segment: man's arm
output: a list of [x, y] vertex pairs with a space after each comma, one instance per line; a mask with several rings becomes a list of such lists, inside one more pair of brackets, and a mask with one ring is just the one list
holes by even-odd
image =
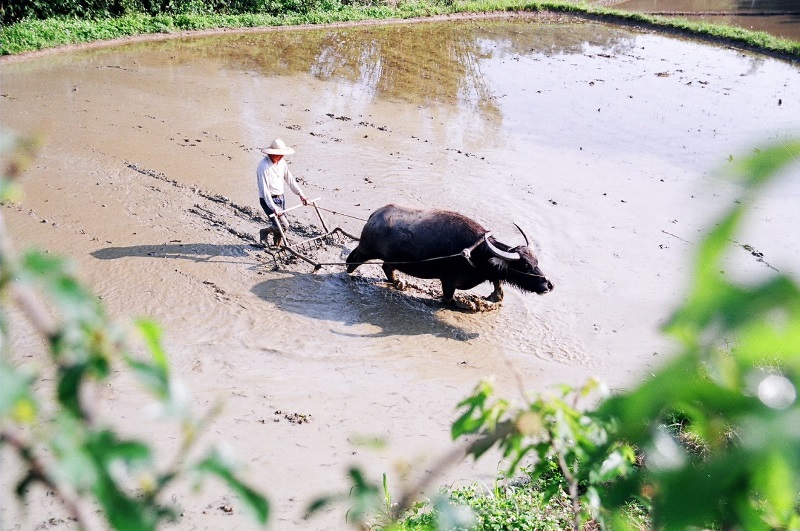
[[308, 201], [302, 190], [291, 172], [287, 166], [285, 179], [290, 188], [295, 194], [299, 196], [303, 205], [307, 205]]

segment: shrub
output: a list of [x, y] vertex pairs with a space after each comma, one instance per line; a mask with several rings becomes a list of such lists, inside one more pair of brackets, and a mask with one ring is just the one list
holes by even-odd
[[[188, 475], [212, 475], [226, 482], [261, 524], [266, 522], [269, 509], [267, 500], [240, 480], [231, 461], [224, 453], [210, 447], [198, 459], [194, 450], [214, 411], [199, 419], [191, 413], [186, 392], [171, 372], [158, 325], [144, 319], [133, 324], [142, 344], [135, 350], [123, 326], [108, 319], [100, 300], [79, 283], [69, 262], [36, 250], [19, 253], [13, 249], [0, 212], [0, 445], [20, 460], [22, 472], [14, 492], [23, 499], [33, 485], [42, 485], [58, 497], [80, 528], [100, 528], [94, 508], [105, 518], [104, 528], [154, 530], [162, 521], [175, 518], [176, 509], [163, 500], [167, 488]], [[110, 381], [113, 372], [121, 371], [134, 377], [151, 399], [164, 420], [172, 420], [182, 437], [173, 462], [157, 465], [151, 441], [124, 437], [98, 415], [100, 408], [94, 392]], [[23, 318], [46, 347], [47, 360], [39, 360], [40, 369], [21, 361], [11, 350], [7, 340], [12, 324], [22, 325]], [[14, 178], [33, 157], [34, 142], [18, 142], [3, 175]], [[9, 200], [17, 192], [12, 181], [4, 177], [0, 179], [0, 202]], [[0, 136], [0, 148], [15, 143], [6, 136]], [[52, 386], [40, 384], [42, 373], [55, 382]]]

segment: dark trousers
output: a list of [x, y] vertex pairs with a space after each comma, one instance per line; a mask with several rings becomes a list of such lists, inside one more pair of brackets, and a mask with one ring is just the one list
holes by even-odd
[[[286, 214], [285, 214], [280, 217], [270, 217], [274, 212], [270, 207], [264, 198], [259, 198], [261, 207], [267, 215], [272, 223], [273, 226], [277, 228], [277, 220], [279, 219], [284, 231], [289, 229], [289, 223]], [[276, 206], [283, 210], [285, 209], [285, 198], [284, 194], [279, 196], [272, 196], [272, 199]]]

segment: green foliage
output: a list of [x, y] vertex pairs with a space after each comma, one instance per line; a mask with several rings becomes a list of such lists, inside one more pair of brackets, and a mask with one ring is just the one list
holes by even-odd
[[[560, 531], [570, 526], [570, 512], [564, 509], [570, 505], [567, 499], [551, 499], [552, 507], [548, 507], [543, 495], [539, 492], [529, 489], [510, 487], [499, 489], [489, 495], [476, 487], [455, 490], [450, 496], [454, 501], [468, 506], [475, 512], [477, 521], [474, 529], [490, 531], [510, 531], [514, 530], [525, 531]], [[558, 498], [567, 498], [563, 495]]]
[[254, 517], [258, 522], [265, 523], [268, 517], [269, 511], [269, 506], [266, 499], [259, 493], [241, 481], [234, 473], [234, 467], [235, 463], [229, 458], [218, 451], [214, 450], [194, 467], [197, 471], [209, 473], [215, 475], [226, 482], [229, 487], [244, 501], [245, 507], [251, 511]]
[[[548, 495], [548, 482], [555, 476], [560, 475], [559, 466], [556, 462], [551, 462], [541, 468], [548, 470], [536, 479], [527, 474], [511, 483], [500, 479], [492, 487], [476, 484], [451, 490], [442, 490], [431, 503], [418, 502], [394, 525], [377, 529], [428, 531], [448, 530], [503, 531], [561, 531], [571, 528], [573, 521], [571, 498], [561, 489], [553, 495]], [[631, 504], [623, 508], [626, 522], [634, 529], [650, 529], [647, 511], [640, 504]], [[453, 513], [459, 516], [458, 521], [452, 518]]]
[[[124, 330], [109, 319], [98, 299], [79, 283], [68, 261], [34, 250], [19, 254], [13, 250], [0, 215], [0, 419], [0, 444], [18, 457], [24, 471], [14, 491], [22, 499], [36, 483], [54, 492], [81, 527], [91, 527], [93, 509], [98, 506], [109, 528], [139, 530], [155, 529], [162, 521], [175, 518], [175, 510], [162, 501], [165, 489], [188, 473], [218, 477], [230, 487], [263, 525], [270, 510], [265, 498], [239, 480], [231, 462], [212, 449], [200, 461], [187, 458], [208, 420], [190, 415], [186, 394], [172, 376], [158, 326], [148, 320], [135, 323], [144, 355], [136, 354]], [[113, 427], [98, 418], [99, 403], [91, 398], [119, 370], [133, 374], [167, 420], [172, 420], [184, 436], [171, 466], [158, 466], [149, 442], [119, 436]], [[38, 360], [39, 368], [20, 362], [7, 343], [12, 315], [20, 320], [25, 317], [43, 340], [49, 358]], [[14, 178], [29, 157], [19, 151], [4, 174]], [[0, 201], [7, 201], [16, 190], [8, 178], [0, 179]], [[43, 374], [55, 379], [52, 388], [41, 383]], [[32, 143], [17, 143], [19, 149]]]
[[[396, 504], [390, 495], [385, 474], [381, 486], [369, 482], [357, 468], [350, 471], [352, 486], [348, 494], [324, 497], [315, 502], [309, 510], [311, 514], [332, 503], [347, 501], [351, 507], [347, 520], [362, 528], [389, 530], [421, 529], [440, 530], [468, 529], [491, 530], [548, 530], [579, 529], [584, 522], [602, 523], [604, 515], [601, 511], [604, 486], [611, 481], [630, 473], [635, 456], [631, 447], [613, 441], [613, 424], [577, 409], [578, 400], [586, 398], [599, 387], [595, 381], [576, 391], [565, 387], [559, 397], [535, 397], [523, 407], [514, 407], [508, 401], [495, 398], [492, 386], [487, 382], [481, 382], [473, 394], [458, 404], [462, 411], [452, 427], [453, 438], [470, 437], [465, 453], [479, 459], [491, 448], [497, 446], [506, 460], [505, 477], [512, 479], [527, 455], [535, 461], [526, 471], [526, 480], [522, 482], [504, 480], [496, 484], [492, 492], [483, 492], [475, 486], [442, 493], [429, 503], [412, 501], [420, 490], [418, 485], [410, 486]], [[643, 518], [640, 513], [630, 521], [641, 522]], [[461, 459], [463, 451], [455, 454]]]
[[4, 25], [15, 24], [24, 21], [54, 19], [78, 19], [90, 21], [97, 21], [131, 15], [144, 15], [154, 17], [164, 15], [171, 17], [182, 15], [202, 15], [207, 16], [222, 15], [261, 14], [276, 15], [288, 13], [307, 13], [314, 10], [327, 9], [340, 5], [340, 1], [315, 0], [130, 0], [11, 0], [3, 3], [0, 12], [0, 20]]
[[135, 0], [9, 0], [0, 6], [0, 18], [3, 24], [10, 24], [27, 18], [36, 19], [43, 19], [55, 17], [72, 17], [90, 19], [115, 17], [128, 13], [137, 7]]
[[[634, 451], [630, 446], [617, 442], [614, 436], [614, 423], [578, 409], [578, 400], [587, 397], [598, 388], [597, 382], [591, 381], [579, 391], [564, 387], [560, 397], [537, 396], [522, 407], [511, 407], [507, 401], [500, 399], [492, 400], [493, 390], [488, 382], [480, 383], [474, 393], [459, 404], [463, 411], [451, 428], [453, 438], [473, 436], [467, 452], [477, 459], [492, 447], [497, 446], [508, 463], [505, 472], [511, 478], [524, 458], [530, 455], [534, 461], [531, 469], [533, 478], [541, 480], [545, 501], [557, 495], [567, 494], [572, 503], [571, 527], [577, 530], [584, 521], [602, 519], [601, 513], [603, 486], [608, 482], [629, 474], [635, 459]], [[558, 474], [552, 474], [552, 462], [558, 464]]]
[[[664, 330], [681, 342], [682, 350], [670, 364], [635, 389], [606, 401], [599, 412], [619, 420], [619, 435], [643, 450], [646, 466], [628, 480], [615, 485], [611, 492], [616, 502], [638, 492], [651, 496], [656, 524], [668, 530], [712, 524], [725, 528], [767, 529], [796, 528], [800, 520], [797, 510], [800, 499], [800, 410], [796, 395], [800, 379], [800, 288], [794, 280], [780, 273], [746, 285], [735, 283], [724, 275], [724, 261], [730, 244], [758, 193], [783, 169], [798, 162], [800, 142], [764, 148], [735, 167], [735, 173], [748, 188], [743, 198], [720, 220], [703, 242], [696, 262], [693, 285], [685, 304], [674, 313]], [[706, 447], [700, 459], [691, 459], [684, 447], [664, 429], [659, 419], [673, 411], [683, 412], [689, 432]]]
[[[308, 514], [313, 514], [330, 505], [346, 500], [350, 502], [351, 508], [347, 514], [347, 521], [353, 523], [363, 523], [377, 507], [381, 507], [383, 503], [380, 496], [378, 486], [367, 481], [359, 467], [352, 467], [348, 473], [352, 486], [348, 494], [336, 494], [323, 496], [313, 501], [308, 509]], [[386, 476], [384, 474], [384, 487]]]
[[418, 510], [406, 517], [397, 528], [402, 530], [471, 529], [482, 531], [563, 531], [571, 526], [570, 502], [564, 492], [547, 499], [543, 492], [542, 484], [536, 482], [528, 482], [523, 484], [511, 486], [496, 486], [491, 491], [478, 484], [441, 493], [443, 497], [452, 505], [469, 509], [473, 516], [466, 527], [454, 526], [442, 521], [442, 516], [434, 504], [428, 511]]
[[472, 512], [443, 493], [434, 500], [432, 507], [428, 508], [428, 503], [415, 501], [419, 489], [414, 487], [403, 494], [399, 502], [394, 502], [389, 489], [387, 475], [383, 473], [381, 485], [369, 481], [359, 467], [352, 467], [348, 473], [351, 485], [348, 492], [322, 496], [311, 503], [308, 509], [308, 514], [313, 515], [326, 507], [336, 504], [347, 503], [349, 507], [346, 514], [346, 521], [353, 526], [362, 529], [397, 531], [408, 529], [439, 531], [471, 528], [474, 521]]

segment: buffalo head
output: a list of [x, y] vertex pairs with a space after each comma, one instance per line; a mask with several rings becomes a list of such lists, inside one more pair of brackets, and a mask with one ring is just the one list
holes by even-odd
[[554, 287], [538, 266], [538, 260], [529, 246], [529, 241], [523, 230], [515, 224], [525, 240], [526, 244], [505, 250], [500, 248], [487, 238], [486, 243], [493, 256], [489, 262], [496, 267], [500, 274], [500, 279], [522, 290], [542, 294], [552, 291]]

